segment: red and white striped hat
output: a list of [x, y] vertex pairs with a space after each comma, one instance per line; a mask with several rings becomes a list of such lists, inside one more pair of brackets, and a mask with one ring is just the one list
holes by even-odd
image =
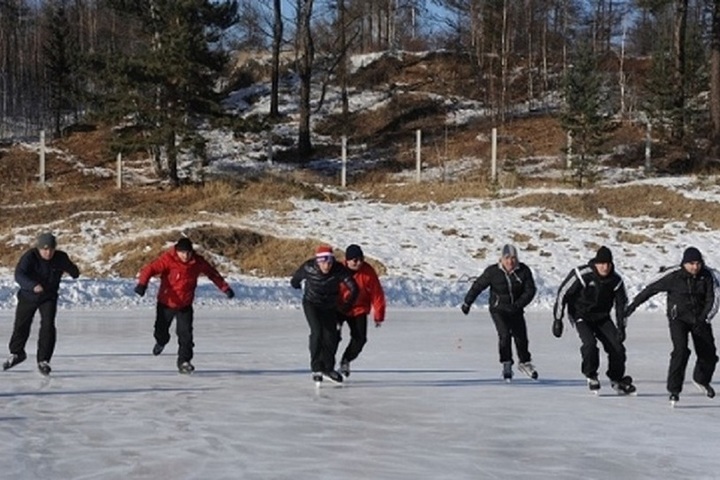
[[328, 245], [321, 245], [317, 247], [315, 251], [315, 255], [316, 259], [325, 259], [329, 257], [332, 258], [334, 257], [332, 247]]

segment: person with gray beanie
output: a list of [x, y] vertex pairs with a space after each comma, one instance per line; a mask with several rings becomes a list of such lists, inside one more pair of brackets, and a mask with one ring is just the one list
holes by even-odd
[[667, 315], [673, 349], [671, 353], [667, 377], [667, 388], [670, 402], [674, 406], [678, 401], [683, 388], [685, 373], [691, 352], [688, 347], [688, 335], [692, 338], [697, 358], [693, 372], [693, 381], [697, 388], [709, 398], [715, 397], [715, 391], [710, 385], [718, 360], [712, 327], [710, 322], [717, 312], [720, 302], [720, 295], [718, 283], [711, 269], [705, 266], [701, 252], [696, 247], [689, 247], [684, 251], [680, 265], [662, 270], [663, 275], [640, 291], [628, 306], [626, 312], [626, 317], [631, 315], [638, 307], [653, 296], [662, 292], [666, 293]]
[[[597, 394], [601, 386], [598, 377], [598, 372], [600, 365], [600, 354], [597, 343], [601, 343], [608, 356], [608, 367], [606, 373], [611, 382], [611, 387], [619, 394], [630, 394], [636, 391], [631, 377], [625, 375], [626, 363], [626, 351], [623, 343], [625, 339], [625, 309], [627, 305], [627, 295], [623, 280], [615, 270], [612, 252], [609, 248], [602, 246], [597, 250], [594, 258], [586, 264], [571, 270], [559, 287], [553, 311], [554, 319], [552, 330], [554, 337], [561, 338], [563, 331], [563, 317], [566, 306], [569, 322], [575, 328], [581, 341], [581, 372], [585, 375], [589, 389]], [[617, 326], [612, 321], [610, 313], [614, 306]]]
[[57, 241], [52, 233], [43, 233], [38, 236], [35, 246], [22, 255], [15, 269], [15, 280], [20, 288], [17, 295], [18, 301], [15, 314], [14, 328], [9, 344], [10, 355], [3, 365], [3, 370], [7, 370], [24, 361], [27, 357], [25, 347], [30, 334], [34, 314], [39, 311], [41, 319], [36, 356], [38, 370], [45, 376], [51, 372], [50, 362], [54, 351], [57, 336], [55, 323], [59, 290], [62, 275], [66, 273], [75, 279], [79, 277], [80, 271], [64, 251], [57, 250]]
[[499, 360], [503, 367], [502, 376], [508, 383], [513, 378], [512, 342], [514, 339], [518, 361], [518, 369], [532, 379], [538, 379], [538, 373], [531, 362], [531, 358], [524, 310], [536, 295], [536, 287], [531, 269], [519, 261], [516, 247], [510, 244], [502, 246], [499, 262], [489, 265], [475, 280], [468, 291], [460, 310], [466, 315], [470, 312], [470, 307], [482, 292], [489, 288], [488, 308], [498, 336]]

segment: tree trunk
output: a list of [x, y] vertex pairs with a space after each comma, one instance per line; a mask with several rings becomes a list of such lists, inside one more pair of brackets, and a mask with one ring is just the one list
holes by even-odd
[[714, 0], [712, 23], [711, 55], [710, 62], [710, 112], [712, 123], [712, 132], [713, 148], [715, 155], [720, 154], [720, 0]]
[[271, 118], [279, 118], [279, 76], [280, 54], [283, 32], [283, 23], [281, 13], [281, 0], [273, 0], [274, 10], [273, 37], [272, 50], [271, 85], [271, 97], [270, 110], [269, 114]]
[[313, 0], [302, 0], [302, 7], [299, 12], [300, 16], [299, 21], [300, 28], [298, 32], [300, 49], [300, 57], [298, 63], [298, 69], [300, 80], [300, 113], [298, 140], [298, 153], [301, 160], [308, 160], [312, 151], [310, 124], [310, 98], [311, 90], [312, 68], [314, 53], [314, 48], [311, 30], [311, 20]]
[[680, 141], [685, 136], [686, 120], [685, 106], [686, 68], [685, 41], [687, 25], [688, 0], [676, 0], [673, 33], [673, 82], [675, 95], [673, 103], [673, 111], [674, 121], [673, 136]]

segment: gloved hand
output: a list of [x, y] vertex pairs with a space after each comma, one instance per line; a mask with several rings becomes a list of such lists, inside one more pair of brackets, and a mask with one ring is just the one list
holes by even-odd
[[622, 325], [619, 325], [617, 329], [618, 331], [618, 339], [620, 343], [624, 343], [624, 342], [626, 338], [626, 327]]
[[233, 290], [230, 287], [225, 293], [226, 297], [229, 299], [230, 299], [234, 298], [235, 294]]
[[562, 335], [564, 326], [562, 320], [558, 319], [555, 319], [552, 325], [552, 331], [553, 335], [557, 338], [560, 338]]
[[138, 284], [137, 284], [134, 289], [134, 292], [141, 297], [143, 297], [146, 291], [147, 287], [146, 285]]
[[374, 323], [376, 328], [378, 328], [382, 326], [383, 320], [379, 320], [375, 319]]
[[637, 307], [634, 303], [630, 303], [626, 308], [624, 312], [624, 317], [627, 318], [631, 315], [633, 314]]
[[461, 309], [463, 313], [463, 314], [468, 315], [468, 314], [470, 310], [470, 305], [464, 303], [461, 305]]

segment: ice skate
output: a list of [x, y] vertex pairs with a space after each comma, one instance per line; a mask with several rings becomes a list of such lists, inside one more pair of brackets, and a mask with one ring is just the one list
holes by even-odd
[[679, 400], [679, 394], [677, 393], [671, 393], [669, 396], [669, 398], [670, 406], [674, 408]]
[[157, 343], [153, 346], [152, 353], [155, 356], [157, 356], [161, 354], [163, 352], [165, 345], [164, 345]]
[[326, 378], [332, 382], [337, 384], [341, 384], [343, 381], [343, 377], [339, 372], [332, 370], [331, 371], [327, 371], [322, 373], [323, 378]]
[[52, 370], [48, 361], [39, 361], [37, 367], [38, 365], [38, 370], [42, 375], [47, 376], [51, 373]]
[[531, 362], [518, 363], [518, 370], [526, 375], [530, 378], [534, 380], [538, 379], [538, 373], [535, 369]]
[[597, 395], [598, 394], [601, 387], [601, 385], [598, 379], [597, 375], [592, 375], [587, 377], [586, 377], [589, 390]]
[[504, 380], [508, 383], [512, 382], [513, 375], [512, 366], [512, 362], [510, 361], [504, 361], [503, 364], [502, 376]]
[[191, 374], [195, 369], [195, 367], [188, 361], [179, 364], [178, 367], [179, 373], [184, 374]]
[[693, 383], [700, 392], [704, 393], [707, 397], [712, 399], [715, 395], [715, 391], [713, 387], [709, 384], [702, 384], [698, 382], [694, 381], [693, 382]]
[[632, 377], [626, 376], [618, 381], [613, 381], [611, 385], [616, 392], [621, 395], [628, 395], [632, 394], [636, 392], [636, 387], [632, 383]]
[[312, 378], [314, 382], [316, 387], [320, 387], [322, 383], [323, 380], [323, 376], [321, 372], [312, 372]]
[[346, 360], [342, 360], [340, 366], [339, 370], [342, 375], [346, 378], [350, 376], [350, 362]]
[[11, 354], [8, 358], [3, 364], [3, 369], [4, 371], [9, 369], [22, 362], [26, 359], [26, 354], [23, 353], [19, 354]]

